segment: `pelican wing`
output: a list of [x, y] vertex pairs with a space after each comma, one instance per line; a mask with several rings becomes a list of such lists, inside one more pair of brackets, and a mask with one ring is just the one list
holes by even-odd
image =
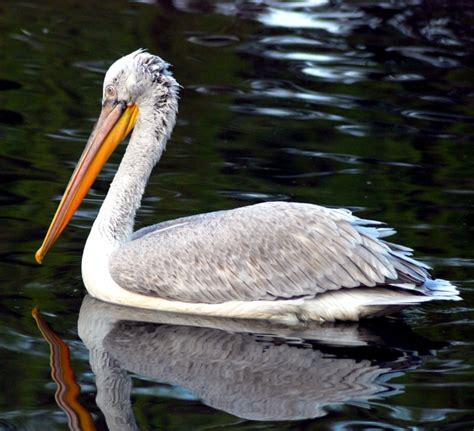
[[429, 276], [425, 265], [410, 258], [410, 249], [383, 241], [379, 238], [395, 233], [391, 229], [375, 227], [381, 223], [358, 219], [347, 210], [333, 209], [307, 204], [272, 202], [184, 218], [149, 227], [137, 232], [132, 239], [117, 250], [110, 258], [110, 273], [115, 282], [125, 289], [139, 293], [184, 302], [218, 303], [236, 300], [243, 301], [310, 298], [327, 291], [362, 286], [391, 285], [424, 293], [424, 284]]

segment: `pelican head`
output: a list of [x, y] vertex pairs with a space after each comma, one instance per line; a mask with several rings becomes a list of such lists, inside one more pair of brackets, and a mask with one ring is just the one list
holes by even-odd
[[106, 73], [103, 85], [103, 105], [108, 104], [121, 103], [129, 106], [135, 104], [139, 106], [154, 100], [158, 97], [166, 98], [169, 93], [169, 88], [178, 85], [169, 70], [170, 65], [159, 57], [151, 54], [143, 50], [138, 50], [130, 54], [119, 59], [114, 63], [110, 67]]
[[[117, 60], [109, 69], [106, 74], [103, 86], [102, 109], [98, 120], [90, 136], [80, 159], [73, 173], [46, 235], [42, 245], [35, 254], [36, 262], [41, 263], [45, 255], [49, 251], [65, 228], [86, 195], [102, 168], [118, 145], [126, 138], [141, 118], [140, 112], [152, 113], [142, 120], [149, 122], [149, 129], [163, 127], [164, 122], [157, 122], [160, 113], [170, 105], [173, 107], [173, 119], [177, 106], [177, 94], [179, 86], [169, 70], [169, 65], [159, 57], [148, 53], [143, 50], [138, 50]], [[164, 132], [169, 135], [171, 127], [165, 127]]]

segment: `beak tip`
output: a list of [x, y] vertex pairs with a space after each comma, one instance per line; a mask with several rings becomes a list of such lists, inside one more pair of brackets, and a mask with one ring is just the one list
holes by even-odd
[[42, 264], [44, 256], [42, 252], [42, 248], [41, 248], [37, 250], [35, 254], [35, 259], [38, 264]]

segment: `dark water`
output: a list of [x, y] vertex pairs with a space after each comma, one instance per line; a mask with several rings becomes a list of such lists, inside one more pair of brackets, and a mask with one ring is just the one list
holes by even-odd
[[[33, 307], [39, 305], [44, 319], [71, 348], [72, 366], [81, 387], [80, 402], [93, 416], [97, 429], [107, 429], [106, 420], [130, 425], [134, 420], [140, 429], [267, 429], [276, 430], [431, 429], [468, 430], [474, 427], [474, 307], [474, 261], [472, 224], [474, 201], [474, 5], [468, 1], [242, 1], [82, 2], [72, 1], [38, 2], [1, 1], [0, 8], [0, 256], [0, 429], [67, 430], [67, 418], [54, 399], [56, 387], [50, 376], [49, 349], [30, 314]], [[183, 88], [178, 123], [164, 158], [152, 177], [138, 220], [138, 227], [179, 216], [272, 200], [300, 201], [350, 208], [362, 217], [382, 220], [399, 230], [396, 241], [417, 249], [417, 257], [435, 267], [435, 275], [457, 283], [465, 301], [429, 304], [381, 322], [331, 329], [341, 332], [312, 334], [317, 341], [302, 342], [300, 333], [292, 343], [225, 330], [119, 322], [112, 332], [104, 330], [99, 344], [133, 374], [132, 407], [124, 389], [115, 394], [122, 403], [104, 402], [100, 411], [94, 397], [109, 384], [97, 385], [89, 363], [89, 352], [78, 336], [79, 313], [85, 292], [80, 275], [80, 258], [86, 236], [120, 158], [117, 153], [96, 183], [85, 204], [41, 268], [32, 259], [98, 112], [103, 74], [113, 60], [142, 46], [170, 61]], [[170, 351], [173, 341], [183, 350]], [[96, 364], [99, 373], [112, 371]], [[84, 307], [81, 316], [95, 312]], [[119, 328], [124, 337], [113, 338]], [[133, 352], [147, 352], [143, 358]]]

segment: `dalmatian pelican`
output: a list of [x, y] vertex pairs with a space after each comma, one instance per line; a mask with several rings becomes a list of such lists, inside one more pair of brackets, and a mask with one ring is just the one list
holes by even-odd
[[179, 85], [164, 60], [143, 50], [138, 50], [117, 60], [105, 74], [101, 114], [67, 187], [41, 247], [34, 256], [40, 264], [72, 217], [112, 152], [132, 132], [125, 153], [86, 242], [82, 260], [82, 275], [87, 291], [94, 297], [107, 302], [141, 308], [202, 315], [265, 319], [285, 322], [353, 320], [391, 313], [407, 306], [433, 300], [460, 300], [459, 291], [449, 281], [431, 278], [427, 265], [410, 257], [413, 250], [384, 240], [395, 232], [376, 221], [360, 219], [345, 209], [331, 209], [307, 203], [267, 202], [234, 209], [195, 215], [161, 223], [133, 231], [134, 222], [149, 176], [162, 155], [174, 127], [178, 108]]

